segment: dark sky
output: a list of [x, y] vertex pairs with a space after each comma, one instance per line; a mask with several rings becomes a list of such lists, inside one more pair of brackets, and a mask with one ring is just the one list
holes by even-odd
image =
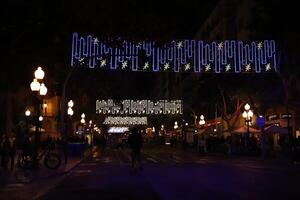
[[[0, 62], [4, 69], [0, 74], [1, 90], [4, 91], [8, 90], [17, 91], [21, 88], [25, 88], [30, 94], [29, 85], [33, 76], [33, 72], [37, 65], [42, 65], [46, 73], [46, 84], [50, 94], [60, 93], [62, 84], [67, 72], [70, 68], [70, 53], [72, 32], [89, 33], [102, 37], [120, 37], [132, 40], [148, 39], [156, 41], [162, 41], [176, 39], [191, 39], [217, 3], [217, 0], [174, 0], [170, 1], [144, 0], [107, 0], [81, 1], [75, 0], [71, 1], [53, 0], [48, 1], [34, 0], [6, 0], [1, 2], [0, 13], [0, 32], [1, 42], [0, 53], [3, 57]], [[67, 95], [88, 93], [87, 99], [93, 94], [93, 98], [109, 98], [160, 98], [152, 96], [156, 82], [164, 74], [152, 74], [104, 72], [104, 73], [79, 70], [71, 78]]]
[[26, 1], [18, 0], [9, 0], [2, 3], [0, 10], [1, 15], [0, 20], [0, 35], [2, 39], [0, 51], [4, 58], [0, 61], [7, 72], [1, 76], [1, 83], [8, 84], [8, 78], [17, 68], [20, 75], [14, 82], [17, 86], [26, 84], [32, 76], [32, 72], [37, 65], [44, 65], [49, 70], [48, 74], [53, 75], [59, 82], [63, 79], [65, 75], [62, 71], [68, 70], [70, 61], [70, 53], [72, 32], [89, 33], [102, 37], [117, 37], [128, 38], [129, 40], [146, 39], [161, 41], [184, 38], [188, 39], [193, 37], [217, 2], [216, 0], [201, 1], [197, 0], [178, 1], [137, 0], [77, 1], [69, 1], [53, 0], [49, 1], [31, 0]]
[[69, 60], [71, 43], [71, 36], [72, 32], [87, 33], [91, 33], [98, 36], [117, 37], [129, 38], [129, 40], [144, 39], [149, 39], [158, 41], [165, 40], [186, 38], [187, 39], [192, 38], [201, 25], [203, 21], [210, 13], [217, 1], [213, 0], [202, 1], [196, 0], [179, 1], [179, 0], [168, 1], [146, 0], [119, 0], [69, 1], [53, 0], [49, 1], [31, 0], [26, 1], [18, 0], [7, 0], [2, 2], [0, 10], [1, 16], [0, 18], [1, 54], [6, 58], [2, 61], [2, 65], [11, 66], [7, 68], [20, 68], [20, 73], [29, 75], [28, 70], [32, 71], [37, 64], [51, 65], [53, 67], [57, 63], [69, 64]]
[[[33, 72], [37, 65], [43, 65], [48, 76], [48, 82], [49, 92], [59, 89], [68, 69], [69, 71], [71, 40], [72, 32], [89, 33], [100, 36], [128, 38], [130, 40], [148, 39], [158, 41], [177, 39], [191, 39], [211, 12], [218, 0], [174, 0], [170, 1], [144, 0], [116, 0], [72, 1], [52, 0], [48, 1], [36, 0], [6, 0], [1, 2], [0, 13], [0, 34], [1, 40], [0, 53], [3, 57], [0, 61], [3, 70], [0, 77], [0, 90], [12, 87], [15, 91], [21, 87], [29, 89], [28, 85], [31, 81]], [[89, 71], [81, 71], [71, 80], [75, 83], [82, 83], [82, 91], [93, 93], [94, 89], [103, 87], [107, 90], [111, 89], [111, 96], [121, 98], [122, 96], [139, 98], [146, 97], [150, 95], [149, 90], [154, 87], [156, 81], [162, 74], [145, 73], [147, 74], [106, 72], [101, 74]], [[276, 20], [268, 19], [281, 32], [280, 25], [286, 22], [291, 23], [295, 20], [294, 15], [284, 15], [278, 6], [282, 5], [279, 0], [276, 5], [270, 6]], [[289, 4], [285, 3], [283, 7], [290, 8]], [[93, 78], [89, 78], [89, 74], [94, 74]], [[72, 91], [76, 92], [78, 84]], [[279, 26], [275, 24], [280, 21]], [[210, 87], [206, 86], [208, 92]]]
[[22, 31], [36, 27], [40, 27], [45, 26], [53, 28], [52, 32], [71, 31], [88, 32], [106, 34], [117, 36], [140, 37], [162, 38], [167, 37], [183, 37], [185, 38], [193, 36], [196, 30], [200, 27], [202, 22], [207, 16], [217, 1], [216, 0], [204, 1], [194, 0], [180, 1], [176, 0], [170, 1], [144, 0], [136, 0], [84, 1], [62, 1], [58, 0], [46, 1], [37, 1], [33, 0], [25, 1], [10, 0], [3, 3], [1, 12], [4, 17], [1, 17], [1, 31], [10, 31], [17, 30]]

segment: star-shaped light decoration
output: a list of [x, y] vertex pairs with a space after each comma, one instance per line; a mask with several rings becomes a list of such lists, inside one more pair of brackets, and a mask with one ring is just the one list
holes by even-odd
[[229, 64], [228, 63], [225, 67], [225, 71], [227, 72], [231, 69], [231, 65]]
[[263, 43], [261, 42], [260, 41], [257, 45], [257, 48], [260, 49], [263, 47]]
[[143, 65], [143, 70], [145, 70], [149, 68], [149, 63], [147, 62], [146, 61], [144, 67]]
[[245, 67], [246, 72], [250, 71], [251, 69], [251, 65], [249, 64], [248, 63]]
[[164, 64], [164, 70], [166, 70], [170, 68], [169, 63], [168, 62]]
[[139, 42], [138, 43], [136, 46], [136, 47], [140, 48], [142, 44], [143, 43]]
[[181, 41], [179, 42], [178, 42], [176, 46], [177, 46], [177, 50], [178, 49], [182, 48], [183, 44], [183, 42]]
[[122, 69], [125, 69], [127, 66], [127, 61], [123, 61], [125, 62], [122, 62]]
[[106, 66], [106, 59], [102, 59], [104, 60], [101, 60], [100, 65], [100, 67], [102, 67]]
[[79, 61], [80, 65], [84, 64], [84, 58], [80, 58]]
[[98, 43], [99, 41], [99, 40], [96, 36], [94, 39], [94, 43]]
[[272, 64], [268, 63], [265, 65], [266, 69], [264, 70], [268, 71], [271, 70], [271, 65]]
[[190, 63], [187, 63], [185, 66], [185, 71], [189, 70], [190, 68]]
[[211, 68], [210, 64], [208, 64], [205, 66], [205, 70], [206, 72], [210, 70]]
[[220, 42], [218, 45], [218, 50], [222, 50], [224, 46], [223, 42]]

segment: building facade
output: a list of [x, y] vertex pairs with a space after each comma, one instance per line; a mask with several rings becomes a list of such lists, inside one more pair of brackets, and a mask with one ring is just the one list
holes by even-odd
[[45, 131], [43, 135], [42, 133], [42, 139], [48, 136], [49, 135], [54, 138], [58, 138], [60, 137], [59, 130], [59, 115], [60, 97], [58, 96], [54, 96], [49, 98], [44, 99], [42, 107], [42, 114], [43, 116], [42, 127]]

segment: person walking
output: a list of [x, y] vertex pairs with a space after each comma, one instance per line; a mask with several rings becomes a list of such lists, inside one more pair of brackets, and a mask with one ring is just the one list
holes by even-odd
[[296, 137], [298, 138], [293, 138], [292, 147], [292, 159], [294, 164], [299, 164], [300, 162], [300, 136]]
[[1, 147], [2, 145], [2, 153], [1, 164], [4, 170], [7, 170], [9, 158], [9, 153], [11, 144], [10, 143], [8, 136], [5, 134], [3, 137], [2, 143]]
[[0, 135], [0, 166], [2, 167], [4, 154], [3, 149], [3, 147], [4, 135]]
[[136, 127], [135, 126], [132, 130], [132, 131], [128, 138], [128, 143], [131, 150], [131, 157], [132, 167], [135, 172], [136, 172], [138, 168], [142, 170], [143, 168], [141, 164], [141, 149], [143, 145], [143, 140], [142, 135], [141, 135]]
[[10, 162], [10, 170], [13, 170], [15, 165], [16, 148], [16, 138], [13, 136], [9, 138], [10, 145], [8, 151], [8, 155]]

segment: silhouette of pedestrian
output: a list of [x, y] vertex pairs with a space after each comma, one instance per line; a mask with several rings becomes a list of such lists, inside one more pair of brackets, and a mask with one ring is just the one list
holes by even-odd
[[131, 154], [132, 168], [133, 168], [135, 172], [139, 166], [139, 169], [143, 169], [142, 165], [141, 164], [141, 149], [143, 144], [143, 140], [142, 135], [141, 135], [136, 127], [135, 126], [132, 130], [132, 131], [128, 138], [128, 143], [131, 150]]
[[52, 146], [53, 143], [52, 138], [51, 139], [50, 135], [48, 135], [45, 141], [45, 148], [49, 148], [52, 149], [53, 148], [53, 144]]
[[2, 145], [2, 154], [1, 163], [4, 170], [6, 170], [8, 166], [7, 167], [9, 159], [10, 147], [10, 143], [9, 139], [7, 135], [4, 135], [3, 138], [2, 143], [1, 147]]
[[4, 139], [4, 135], [1, 135], [0, 140], [0, 163], [1, 165], [0, 166], [3, 166], [4, 157], [3, 144]]
[[16, 147], [16, 138], [14, 137], [10, 137], [9, 140], [10, 144], [8, 152], [8, 156], [10, 161], [10, 169], [13, 170], [14, 168], [15, 163]]
[[23, 153], [26, 155], [32, 155], [32, 145], [29, 137], [27, 136], [25, 136], [24, 139], [22, 146]]

